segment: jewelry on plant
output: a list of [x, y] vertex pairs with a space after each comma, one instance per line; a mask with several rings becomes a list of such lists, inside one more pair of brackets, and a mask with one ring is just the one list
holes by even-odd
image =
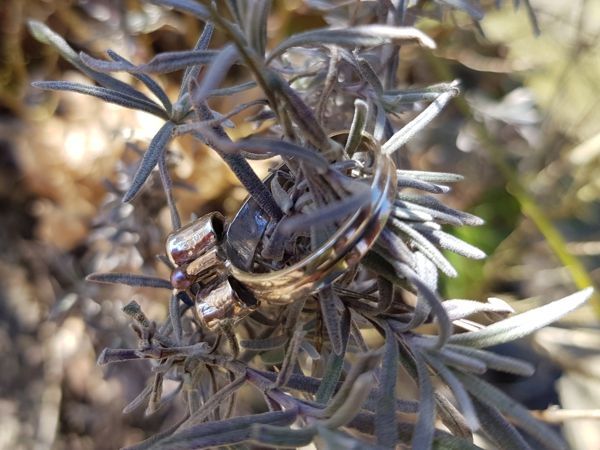
[[[247, 199], [227, 228], [222, 215], [211, 212], [168, 236], [166, 246], [167, 254], [174, 267], [171, 278], [172, 285], [177, 290], [185, 290], [197, 283], [196, 296], [197, 310], [201, 319], [210, 328], [215, 328], [221, 320], [238, 320], [249, 314], [263, 301], [270, 304], [286, 305], [304, 296], [315, 293], [331, 284], [357, 265], [373, 245], [387, 222], [396, 192], [396, 168], [389, 156], [382, 153], [378, 144], [369, 134], [363, 133], [361, 142], [355, 155], [360, 155], [365, 161], [361, 167], [352, 169], [350, 173], [351, 178], [368, 180], [370, 185], [370, 200], [339, 225], [335, 233], [318, 248], [297, 262], [281, 269], [264, 272], [255, 271], [257, 249], [270, 221], [252, 197]], [[340, 139], [347, 137], [349, 133], [341, 132], [331, 137]], [[273, 172], [265, 180], [269, 184], [278, 172]]]

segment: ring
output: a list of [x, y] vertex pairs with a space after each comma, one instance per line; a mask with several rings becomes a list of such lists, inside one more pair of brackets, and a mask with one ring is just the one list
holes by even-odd
[[[209, 328], [214, 329], [223, 320], [239, 320], [255, 310], [261, 302], [277, 305], [288, 304], [304, 296], [312, 294], [330, 285], [358, 264], [375, 242], [388, 220], [396, 193], [396, 167], [389, 157], [381, 152], [379, 145], [371, 135], [364, 133], [355, 155], [359, 155], [368, 161], [359, 169], [353, 168], [350, 174], [353, 179], [364, 179], [370, 183], [370, 200], [339, 225], [335, 233], [317, 249], [293, 264], [278, 270], [267, 271], [257, 266], [256, 258], [257, 250], [269, 223], [269, 219], [252, 197], [246, 200], [227, 228], [221, 214], [213, 213], [203, 216], [171, 234], [166, 241], [166, 253], [174, 267], [171, 277], [171, 282], [175, 290], [186, 290], [195, 286], [197, 308], [200, 318]], [[334, 139], [345, 140], [348, 135], [347, 131], [332, 135]], [[263, 182], [270, 183], [281, 170], [271, 173]]]

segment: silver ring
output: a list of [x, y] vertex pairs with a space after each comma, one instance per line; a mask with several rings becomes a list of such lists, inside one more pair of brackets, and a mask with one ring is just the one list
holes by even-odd
[[[367, 203], [341, 224], [336, 232], [316, 250], [292, 265], [283, 269], [266, 272], [255, 272], [255, 259], [258, 246], [267, 228], [268, 218], [252, 198], [246, 200], [223, 234], [224, 220], [220, 214], [212, 213], [200, 218], [170, 235], [166, 244], [167, 255], [175, 267], [170, 281], [175, 289], [187, 289], [195, 282], [199, 287], [196, 297], [199, 315], [209, 328], [213, 328], [224, 319], [238, 320], [250, 313], [263, 301], [270, 304], [288, 304], [301, 297], [315, 293], [334, 282], [358, 264], [375, 242], [388, 220], [396, 193], [396, 175], [395, 166], [388, 155], [383, 154], [374, 138], [364, 132], [358, 151], [373, 157], [363, 169], [353, 170], [352, 177], [370, 180], [371, 198]], [[340, 139], [347, 137], [347, 133], [341, 132], [332, 137]], [[277, 174], [273, 173], [263, 180], [268, 183]]]

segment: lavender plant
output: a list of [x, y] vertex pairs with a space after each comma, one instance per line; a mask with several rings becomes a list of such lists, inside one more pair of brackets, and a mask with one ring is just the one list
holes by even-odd
[[[62, 56], [97, 83], [89, 85], [60, 81], [36, 81], [37, 88], [78, 92], [164, 119], [141, 159], [122, 202], [134, 202], [157, 167], [175, 231], [182, 225], [168, 168], [168, 143], [186, 133], [214, 150], [224, 160], [270, 220], [259, 247], [255, 271], [285, 267], [319, 246], [339, 223], [368, 200], [368, 191], [349, 174], [363, 162], [359, 156], [362, 136], [368, 132], [396, 162], [398, 190], [392, 214], [374, 247], [354, 270], [323, 291], [286, 306], [263, 305], [242, 321], [223, 322], [215, 331], [205, 328], [195, 312], [195, 304], [203, 300], [194, 288], [173, 291], [172, 281], [145, 275], [122, 273], [96, 273], [87, 278], [92, 281], [171, 290], [168, 319], [160, 325], [147, 317], [135, 301], [124, 308], [140, 341], [136, 349], [105, 349], [99, 357], [100, 365], [147, 358], [153, 364], [148, 385], [124, 411], [144, 406], [148, 415], [172, 400], [185, 402], [186, 412], [175, 425], [130, 448], [177, 449], [254, 446], [292, 449], [313, 443], [320, 448], [477, 448], [472, 439], [475, 432], [502, 449], [567, 448], [559, 434], [533, 418], [529, 411], [479, 376], [491, 369], [528, 377], [534, 373], [530, 363], [490, 352], [484, 348], [518, 339], [556, 320], [584, 303], [592, 295], [589, 289], [509, 318], [512, 308], [501, 300], [442, 299], [438, 292], [439, 272], [452, 278], [458, 274], [441, 251], [446, 250], [471, 258], [484, 258], [483, 252], [443, 231], [443, 226], [481, 226], [481, 219], [446, 205], [434, 195], [447, 193], [462, 177], [458, 174], [409, 170], [397, 155], [407, 142], [428, 125], [459, 91], [458, 80], [415, 89], [398, 88], [399, 46], [412, 45], [435, 48], [433, 40], [407, 22], [432, 11], [400, 1], [386, 2], [308, 1], [309, 5], [321, 11], [329, 26], [293, 35], [267, 50], [267, 21], [271, 4], [270, 0], [214, 2], [186, 0], [152, 0], [156, 4], [195, 16], [205, 25], [194, 49], [159, 54], [146, 63], [136, 65], [109, 49], [108, 60], [73, 51], [65, 41], [39, 22], [29, 23], [33, 35], [56, 48]], [[263, 396], [265, 413], [236, 416], [236, 398], [243, 386], [251, 386]], [[233, 142], [225, 131], [237, 115], [250, 110], [256, 131], [250, 136]], [[247, 160], [280, 157], [284, 164], [272, 170], [281, 175], [265, 185], [254, 172]], [[209, 106], [214, 97], [243, 95], [258, 85], [262, 94], [227, 111], [216, 111]], [[180, 92], [174, 102], [150, 75], [182, 71]], [[438, 1], [439, 6], [462, 8], [476, 20], [482, 18], [480, 9], [464, 1]], [[252, 78], [239, 84], [223, 86], [233, 65], [243, 68]], [[109, 74], [126, 71], [147, 88], [153, 97]], [[411, 379], [418, 396], [407, 399], [398, 382]], [[220, 50], [210, 47], [213, 32], [223, 33], [227, 42]], [[501, 319], [487, 326], [468, 319], [476, 314]], [[163, 382], [174, 379], [178, 387], [173, 394], [163, 395]], [[420, 110], [413, 120], [402, 124], [401, 112]]]

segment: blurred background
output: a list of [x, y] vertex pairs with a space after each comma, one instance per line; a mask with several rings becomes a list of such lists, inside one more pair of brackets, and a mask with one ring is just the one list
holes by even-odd
[[[142, 362], [99, 368], [95, 358], [104, 347], [132, 347], [135, 339], [120, 308], [133, 299], [143, 304], [145, 312], [157, 322], [165, 317], [168, 298], [153, 290], [91, 286], [82, 279], [92, 271], [121, 271], [155, 274], [166, 270], [156, 259], [171, 224], [162, 191], [148, 186], [133, 204], [122, 205], [119, 200], [134, 173], [140, 154], [161, 124], [158, 119], [76, 94], [43, 92], [30, 87], [31, 81], [48, 79], [90, 82], [49, 48], [32, 39], [25, 24], [29, 18], [44, 22], [76, 48], [100, 57], [108, 47], [139, 63], [149, 60], [156, 52], [192, 48], [202, 26], [195, 19], [134, 0], [1, 0], [0, 11], [0, 348], [3, 356], [0, 373], [0, 449], [75, 449], [114, 448], [138, 441], [168, 425], [176, 405], [145, 418], [142, 409], [123, 415], [122, 409], [145, 385], [149, 368]], [[463, 239], [485, 250], [489, 257], [480, 263], [449, 255], [461, 275], [456, 280], [443, 280], [445, 297], [483, 299], [494, 296], [509, 300], [518, 311], [528, 309], [600, 280], [600, 1], [531, 1], [535, 21], [525, 4], [515, 11], [510, 1], [496, 9], [493, 2], [482, 2], [487, 14], [478, 26], [465, 14], [434, 7], [416, 25], [437, 41], [437, 51], [403, 48], [398, 87], [419, 87], [460, 78], [465, 92], [406, 149], [411, 168], [461, 173], [466, 177], [447, 197], [449, 203], [485, 218], [486, 226], [455, 230]], [[531, 380], [488, 377], [547, 421], [561, 426], [573, 449], [600, 449], [600, 302], [597, 296], [589, 305], [527, 340], [498, 350], [536, 362], [538, 370]], [[183, 218], [217, 209], [231, 216], [246, 194], [215, 154], [184, 137], [171, 145], [177, 199]], [[275, 1], [268, 31], [272, 43], [296, 31], [323, 26], [323, 17], [300, 1]], [[180, 72], [158, 79], [168, 92], [177, 95]], [[235, 97], [213, 107], [223, 112], [241, 100]], [[558, 404], [570, 413], [546, 409]], [[268, 165], [259, 163], [257, 170], [264, 174]], [[237, 133], [250, 129], [240, 122]]]

